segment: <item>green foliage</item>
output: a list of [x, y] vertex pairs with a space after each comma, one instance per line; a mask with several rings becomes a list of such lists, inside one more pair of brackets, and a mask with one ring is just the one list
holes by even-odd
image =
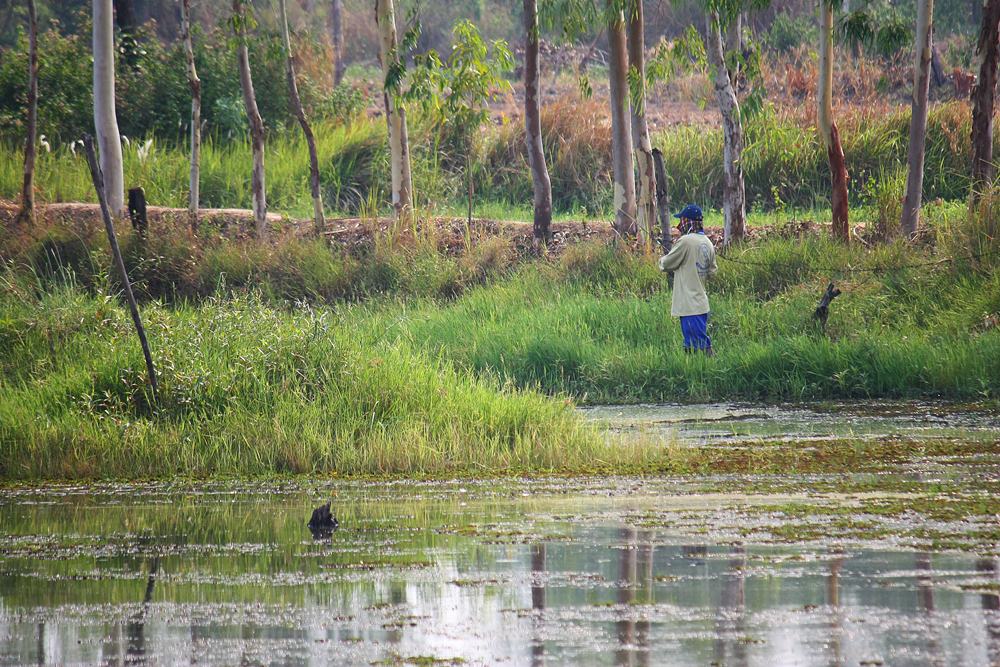
[[403, 96], [406, 100], [418, 103], [440, 123], [453, 123], [467, 132], [475, 131], [489, 116], [488, 102], [496, 98], [500, 93], [512, 89], [502, 74], [513, 68], [513, 57], [506, 42], [499, 39], [488, 45], [482, 38], [474, 24], [469, 21], [460, 21], [454, 28], [454, 40], [450, 54], [443, 60], [434, 49], [414, 57], [414, 69], [410, 74], [408, 89]]
[[913, 40], [912, 27], [891, 4], [878, 0], [872, 0], [843, 16], [838, 23], [838, 33], [843, 40], [856, 48], [863, 47], [884, 58], [892, 58], [907, 50]]
[[785, 13], [778, 13], [763, 37], [764, 44], [780, 53], [784, 53], [802, 45], [812, 46], [818, 42], [818, 33], [815, 21], [809, 14], [796, 16]]
[[696, 71], [704, 71], [708, 65], [704, 42], [700, 34], [694, 26], [689, 26], [682, 36], [673, 40], [668, 40], [662, 37], [654, 48], [653, 54], [646, 63], [647, 86], [651, 86], [657, 83], [667, 83], [679, 75]]

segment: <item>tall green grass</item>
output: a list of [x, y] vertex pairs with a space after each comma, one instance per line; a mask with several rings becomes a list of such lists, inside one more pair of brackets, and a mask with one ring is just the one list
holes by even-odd
[[286, 473], [360, 474], [471, 473], [493, 474], [548, 470], [592, 470], [604, 465], [639, 465], [663, 455], [639, 446], [615, 448], [574, 414], [570, 404], [459, 370], [401, 343], [373, 341], [373, 330], [362, 321], [325, 311], [279, 312], [251, 296], [209, 301], [196, 308], [146, 306], [143, 313], [160, 378], [159, 402], [155, 405], [145, 383], [145, 370], [127, 314], [111, 299], [89, 296], [70, 286], [37, 295], [7, 280], [0, 296], [0, 479], [247, 475]]
[[[411, 148], [416, 200], [421, 207], [437, 213], [465, 211], [464, 154], [471, 150], [477, 206], [489, 216], [505, 209], [527, 210], [532, 199], [530, 175], [525, 161], [523, 127], [511, 123], [488, 129], [471, 145], [445, 132], [435, 131], [418, 117], [413, 121]], [[749, 206], [760, 211], [827, 208], [829, 195], [827, 159], [814, 130], [768, 111], [748, 120], [744, 166]], [[543, 110], [543, 140], [549, 164], [556, 213], [584, 218], [604, 216], [611, 210], [610, 132], [596, 103], [571, 104], [563, 100]], [[316, 127], [324, 200], [331, 211], [352, 214], [388, 211], [389, 169], [385, 125], [380, 118], [345, 125], [323, 122]], [[861, 112], [841, 118], [840, 126], [850, 177], [851, 205], [879, 205], [876, 184], [905, 165], [909, 112], [902, 111], [874, 118]], [[723, 180], [721, 168], [722, 131], [684, 125], [657, 132], [652, 141], [663, 151], [672, 202], [701, 202], [706, 209], [719, 207]], [[963, 102], [935, 106], [928, 121], [925, 198], [964, 199], [968, 196], [969, 108]], [[266, 148], [267, 194], [270, 209], [303, 218], [311, 215], [307, 149], [300, 132], [284, 129], [271, 134]], [[145, 187], [150, 203], [178, 207], [186, 206], [187, 148], [156, 141], [143, 159], [142, 141], [132, 141], [125, 149], [126, 183]], [[202, 169], [202, 205], [210, 207], [250, 208], [250, 147], [245, 141], [216, 142], [209, 139], [204, 143]], [[54, 146], [52, 153], [41, 152], [36, 180], [42, 201], [94, 201], [94, 195], [83, 155], [73, 155], [68, 146]], [[22, 160], [20, 147], [0, 148], [0, 197], [14, 199], [20, 191]]]

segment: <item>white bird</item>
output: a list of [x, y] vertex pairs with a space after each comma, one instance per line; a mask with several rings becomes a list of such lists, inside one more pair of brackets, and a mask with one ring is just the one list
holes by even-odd
[[42, 134], [39, 138], [39, 144], [45, 149], [47, 153], [51, 153], [51, 146], [47, 140], [46, 135]]
[[127, 146], [128, 146], [132, 145], [129, 139], [126, 135], [121, 135], [121, 139], [123, 143]]

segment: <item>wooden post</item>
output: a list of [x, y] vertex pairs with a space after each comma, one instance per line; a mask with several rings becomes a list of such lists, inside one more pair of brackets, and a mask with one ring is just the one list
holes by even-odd
[[142, 239], [146, 239], [148, 228], [146, 201], [144, 191], [142, 187], [128, 189], [128, 212], [133, 228]]
[[100, 168], [95, 151], [93, 137], [86, 133], [83, 140], [95, 190], [97, 194], [103, 220], [115, 263], [121, 278], [125, 294], [144, 355], [153, 396], [154, 406], [158, 401], [158, 386], [154, 367], [146, 336], [116, 236], [105, 192], [103, 175]]

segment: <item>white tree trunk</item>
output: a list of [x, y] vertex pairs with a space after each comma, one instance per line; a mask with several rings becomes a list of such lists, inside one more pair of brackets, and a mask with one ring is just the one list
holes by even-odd
[[[412, 184], [407, 126], [404, 107], [388, 91], [384, 91], [391, 157], [392, 193], [392, 203], [397, 217], [407, 216], [412, 211]], [[376, 0], [376, 17], [380, 38], [380, 57], [383, 73], [387, 74], [399, 60], [393, 0]]]
[[902, 231], [907, 237], [911, 237], [917, 232], [922, 194], [926, 131], [928, 108], [927, 104], [929, 87], [933, 23], [933, 0], [918, 0], [918, 6], [914, 71], [914, 80], [909, 138], [907, 183], [901, 218]]
[[201, 140], [201, 83], [196, 70], [191, 30], [190, 4], [191, 0], [181, 0], [181, 27], [186, 54], [189, 86], [192, 94], [191, 113], [190, 141], [191, 145], [188, 212], [189, 222], [193, 231], [197, 231], [200, 194], [200, 162]]
[[615, 214], [614, 227], [621, 236], [634, 236], [637, 231], [637, 209], [632, 147], [631, 118], [629, 108], [627, 74], [628, 68], [624, 16], [619, 9], [617, 15], [612, 17], [608, 24], [610, 101], [612, 125], [612, 149], [614, 201]]
[[745, 188], [742, 164], [743, 138], [743, 129], [739, 105], [725, 60], [722, 31], [718, 14], [710, 14], [707, 23], [707, 33], [708, 37], [706, 46], [709, 60], [714, 70], [715, 86], [716, 94], [723, 122], [724, 136], [724, 197], [723, 201], [724, 223], [724, 244], [741, 241], [744, 237], [745, 225]]
[[253, 161], [251, 185], [256, 234], [260, 239], [267, 235], [267, 231], [264, 150], [264, 125], [257, 106], [253, 84], [246, 41], [245, 16], [244, 0], [233, 0], [233, 11], [237, 21], [238, 57], [239, 77], [249, 124]]
[[95, 128], [99, 149], [100, 165], [104, 178], [105, 192], [109, 208], [113, 215], [122, 215], [125, 208], [123, 162], [121, 138], [116, 117], [115, 95], [114, 34], [112, 0], [93, 0], [93, 89]]
[[656, 186], [655, 168], [645, 109], [646, 100], [644, 52], [644, 23], [642, 3], [637, 1], [628, 18], [627, 33], [629, 64], [630, 69], [637, 78], [640, 87], [638, 105], [633, 104], [631, 118], [632, 137], [639, 177], [638, 181], [637, 228], [640, 239], [646, 246], [647, 251], [651, 251], [657, 217]]

